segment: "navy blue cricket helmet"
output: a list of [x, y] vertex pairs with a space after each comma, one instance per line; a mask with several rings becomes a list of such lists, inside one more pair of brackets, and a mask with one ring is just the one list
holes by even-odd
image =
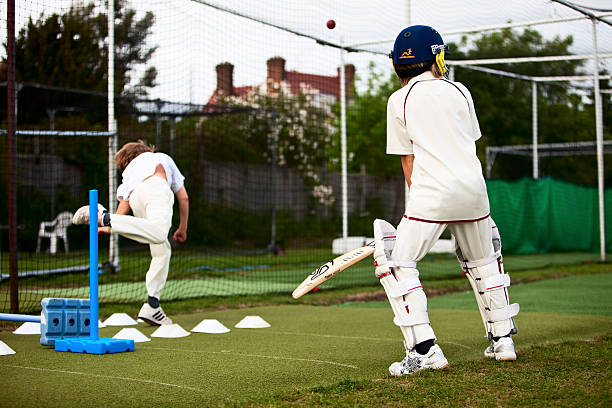
[[406, 28], [399, 33], [395, 41], [393, 49], [389, 55], [392, 59], [394, 65], [401, 65], [432, 61], [436, 60], [437, 55], [442, 53], [442, 59], [444, 51], [448, 48], [444, 43], [440, 34], [433, 28], [429, 26], [419, 25], [415, 25]]

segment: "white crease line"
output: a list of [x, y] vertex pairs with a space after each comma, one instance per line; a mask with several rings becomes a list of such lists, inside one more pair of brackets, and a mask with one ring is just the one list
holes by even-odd
[[324, 360], [310, 359], [291, 357], [285, 357], [264, 355], [228, 352], [212, 351], [199, 350], [177, 349], [170, 348], [152, 347], [145, 347], [141, 346], [140, 348], [146, 349], [157, 350], [171, 351], [190, 352], [202, 353], [217, 354], [226, 354], [239, 356], [252, 357], [265, 358], [279, 360], [303, 361], [308, 362], [320, 363], [333, 365], [356, 369], [359, 367], [353, 365]]
[[124, 377], [95, 374], [81, 372], [52, 369], [35, 367], [31, 367], [14, 365], [0, 365], [1, 367], [5, 367], [18, 368], [39, 371], [53, 372], [66, 374], [79, 375], [109, 379], [114, 379], [118, 380], [138, 382], [159, 385], [184, 389], [200, 392], [204, 391], [201, 389], [195, 388], [187, 386], [175, 384], [159, 382], [155, 381], [135, 378]]

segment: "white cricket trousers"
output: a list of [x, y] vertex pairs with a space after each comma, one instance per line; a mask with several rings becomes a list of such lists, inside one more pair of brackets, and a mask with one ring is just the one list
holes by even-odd
[[[396, 242], [391, 257], [395, 263], [410, 262], [418, 262], [425, 256], [437, 241], [444, 230], [448, 227], [455, 238], [465, 258], [472, 260], [482, 259], [494, 255], [492, 240], [492, 226], [490, 216], [480, 221], [451, 223], [438, 223], [418, 221], [404, 217], [397, 228]], [[436, 338], [430, 324], [419, 324], [412, 327], [412, 334], [415, 344], [431, 339]], [[424, 291], [417, 291], [409, 300], [415, 310], [427, 312], [427, 301]], [[419, 271], [415, 268], [400, 267], [400, 274], [408, 278], [413, 277], [418, 279]]]
[[174, 196], [165, 178], [154, 176], [140, 182], [130, 196], [129, 203], [134, 216], [113, 214], [110, 215], [111, 231], [141, 243], [149, 244], [151, 256], [152, 257], [149, 269], [146, 274], [146, 288], [149, 296], [159, 298], [167, 279], [171, 254], [171, 248], [167, 237], [172, 223]]

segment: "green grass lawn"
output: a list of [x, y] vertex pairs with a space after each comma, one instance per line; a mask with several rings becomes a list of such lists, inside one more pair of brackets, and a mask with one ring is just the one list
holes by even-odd
[[[314, 306], [295, 301], [288, 305], [242, 308], [173, 315], [174, 320], [188, 331], [203, 319], [216, 319], [231, 329], [230, 333], [216, 335], [195, 333], [180, 339], [154, 339], [146, 343], [137, 343], [135, 352], [100, 356], [56, 352], [40, 346], [38, 336], [20, 336], [7, 331], [0, 332], [0, 339], [13, 348], [18, 354], [0, 357], [0, 374], [5, 392], [0, 400], [0, 406], [122, 407], [240, 405], [320, 405], [371, 406], [387, 404], [395, 406], [432, 406], [436, 405], [503, 406], [610, 406], [610, 336], [612, 332], [612, 292], [612, 273], [578, 276], [511, 286], [511, 299], [522, 304], [518, 318], [519, 334], [515, 337], [519, 358], [517, 362], [504, 364], [484, 360], [482, 353], [487, 344], [472, 293], [459, 293], [430, 299], [430, 319], [450, 364], [450, 369], [396, 379], [388, 377], [387, 368], [390, 363], [401, 359], [404, 355], [400, 331], [392, 322], [392, 312], [385, 302], [352, 303], [339, 306]], [[265, 329], [237, 329], [232, 327], [246, 315], [259, 315], [272, 325]], [[110, 337], [121, 329], [111, 327], [100, 330], [102, 336]], [[149, 337], [155, 328], [139, 325], [138, 329]], [[125, 310], [132, 315], [137, 310], [130, 307]]]

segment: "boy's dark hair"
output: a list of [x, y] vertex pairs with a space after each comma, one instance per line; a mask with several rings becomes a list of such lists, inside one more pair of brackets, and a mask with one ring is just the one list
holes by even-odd
[[442, 77], [437, 66], [435, 66], [435, 61], [427, 61], [411, 64], [400, 64], [402, 65], [395, 64], [393, 65], [396, 73], [400, 80], [408, 80], [421, 74], [424, 72], [432, 70], [435, 75]]
[[122, 173], [131, 161], [141, 154], [147, 152], [155, 152], [155, 146], [146, 144], [147, 143], [140, 139], [136, 142], [131, 142], [127, 143], [116, 153], [115, 158], [115, 162], [119, 171]]

